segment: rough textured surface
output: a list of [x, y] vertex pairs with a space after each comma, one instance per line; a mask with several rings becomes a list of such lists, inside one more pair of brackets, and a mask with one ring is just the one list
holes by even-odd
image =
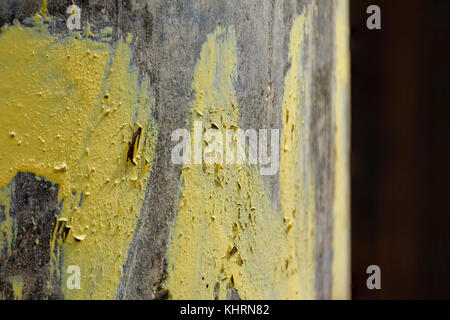
[[[117, 292], [118, 299], [153, 299], [168, 297], [164, 285], [167, 263], [166, 253], [171, 225], [179, 209], [181, 167], [173, 164], [170, 157], [173, 144], [170, 137], [173, 130], [185, 127], [195, 97], [192, 87], [194, 68], [207, 37], [218, 27], [232, 27], [236, 33], [237, 80], [234, 85], [240, 112], [240, 128], [281, 128], [282, 105], [285, 76], [291, 66], [288, 56], [290, 32], [295, 18], [307, 10], [310, 21], [309, 39], [305, 53], [310, 63], [308, 75], [310, 101], [309, 140], [310, 156], [314, 165], [311, 172], [315, 188], [314, 198], [316, 211], [315, 243], [316, 267], [315, 296], [322, 299], [331, 297], [332, 283], [332, 264], [334, 148], [333, 79], [335, 70], [334, 39], [334, 1], [307, 0], [289, 1], [125, 1], [80, 1], [82, 24], [91, 23], [93, 32], [98, 32], [102, 27], [113, 26], [112, 41], [129, 32], [135, 37], [132, 64], [139, 67], [139, 76], [148, 75], [155, 99], [152, 115], [159, 129], [154, 161], [142, 210], [128, 252], [128, 256]], [[14, 260], [27, 262], [28, 267], [21, 269], [22, 279], [32, 279], [38, 284], [25, 287], [23, 298], [61, 297], [60, 293], [46, 291], [40, 283], [45, 281], [49, 249], [42, 248], [40, 254], [30, 255], [26, 250], [0, 257], [0, 290], [7, 299], [12, 297], [8, 276]], [[39, 214], [42, 220], [39, 229], [45, 239], [50, 238], [57, 213], [57, 196], [50, 191], [50, 182], [29, 183], [34, 191], [29, 193], [21, 181], [32, 181], [32, 175], [20, 174], [14, 180], [17, 193], [27, 194], [32, 201], [11, 207], [16, 214], [31, 211], [36, 201], [41, 201]], [[41, 1], [3, 1], [0, 10], [0, 25], [32, 16], [41, 9]], [[54, 18], [49, 23], [51, 33], [62, 36], [66, 34], [66, 8], [72, 1], [48, 1], [48, 11]], [[280, 191], [279, 176], [263, 177], [264, 188], [270, 196], [274, 207], [279, 207]], [[238, 292], [232, 288], [228, 290], [230, 298], [240, 297]], [[31, 224], [24, 222], [19, 229], [31, 232]]]
[[[44, 179], [38, 178], [33, 174], [25, 173], [18, 173], [7, 188], [11, 195], [10, 214], [17, 228], [12, 240], [13, 244], [9, 251], [7, 247], [3, 248], [0, 257], [0, 289], [2, 293], [1, 297], [5, 299], [15, 299], [11, 278], [14, 277], [26, 285], [26, 289], [22, 294], [22, 299], [57, 299], [62, 297], [62, 293], [58, 289], [58, 279], [49, 279], [50, 261], [50, 243], [51, 235], [55, 227], [56, 219], [60, 212], [60, 204], [56, 201], [59, 187]], [[0, 223], [4, 222], [5, 216], [4, 207], [0, 205]], [[47, 281], [55, 281], [55, 290], [47, 290]], [[40, 245], [35, 245], [38, 238]]]

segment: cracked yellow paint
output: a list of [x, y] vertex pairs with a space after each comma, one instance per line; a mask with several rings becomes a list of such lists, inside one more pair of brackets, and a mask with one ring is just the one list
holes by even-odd
[[333, 274], [333, 284], [332, 295], [333, 299], [350, 299], [351, 296], [350, 289], [350, 180], [350, 73], [349, 30], [349, 8], [347, 0], [336, 1], [335, 34], [335, 48], [336, 62], [334, 95], [335, 107], [335, 165], [334, 188], [334, 197], [333, 214], [334, 218], [333, 243], [333, 250], [334, 256], [332, 268]]
[[[221, 165], [203, 163], [203, 164], [182, 167], [179, 211], [171, 230], [171, 235], [168, 251], [168, 262], [166, 287], [172, 299], [224, 299], [230, 296], [233, 287], [243, 299], [286, 299], [313, 298], [315, 266], [314, 255], [314, 191], [309, 164], [300, 173], [292, 175], [299, 165], [308, 163], [307, 157], [299, 151], [308, 140], [302, 128], [292, 131], [290, 127], [283, 127], [283, 138], [292, 145], [292, 150], [282, 155], [280, 176], [282, 192], [282, 212], [279, 212], [266, 194], [257, 168], [248, 164], [236, 165], [225, 164]], [[207, 39], [201, 50], [200, 57], [195, 69], [193, 84], [196, 98], [192, 108], [190, 122], [201, 121], [204, 129], [214, 127], [221, 131], [224, 137], [226, 129], [237, 129], [239, 122], [239, 110], [233, 84], [236, 79], [236, 38], [233, 29], [225, 29], [218, 27]], [[296, 35], [304, 32], [305, 14], [295, 21], [291, 36], [291, 57], [294, 61], [286, 78], [284, 110], [290, 110], [294, 115], [299, 114], [303, 103], [303, 88], [297, 78], [302, 77], [301, 60], [302, 35]], [[191, 136], [196, 136], [192, 125]], [[299, 116], [293, 122], [298, 126]], [[233, 145], [234, 154], [238, 146]], [[194, 137], [191, 142], [194, 147]]]
[[[114, 298], [126, 259], [128, 246], [133, 235], [146, 190], [156, 142], [156, 129], [149, 115], [153, 104], [148, 78], [138, 82], [138, 71], [129, 68], [131, 54], [129, 44], [122, 39], [112, 45], [70, 36], [60, 39], [51, 35], [42, 27], [25, 27], [17, 23], [12, 26], [3, 26], [0, 38], [0, 150], [0, 188], [5, 188], [18, 171], [34, 173], [58, 184], [60, 188], [58, 198], [62, 207], [51, 242], [52, 270], [62, 281], [62, 288], [65, 298]], [[65, 283], [68, 276], [65, 271], [69, 265], [79, 265], [82, 277], [80, 290], [68, 290]], [[139, 125], [144, 129], [135, 156], [136, 166], [127, 161], [128, 143]], [[70, 230], [65, 240], [63, 230]], [[2, 204], [7, 206], [9, 202], [2, 198]], [[1, 230], [10, 228], [9, 221]]]

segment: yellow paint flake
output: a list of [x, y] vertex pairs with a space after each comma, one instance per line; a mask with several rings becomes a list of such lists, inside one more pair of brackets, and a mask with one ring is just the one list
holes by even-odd
[[86, 235], [85, 234], [81, 234], [79, 235], [74, 235], [74, 237], [77, 241], [81, 241], [85, 239], [86, 237]]

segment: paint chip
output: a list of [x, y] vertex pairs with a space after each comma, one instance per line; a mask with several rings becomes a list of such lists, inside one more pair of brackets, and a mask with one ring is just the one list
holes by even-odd
[[74, 238], [78, 241], [83, 241], [86, 237], [86, 235], [84, 234], [80, 234], [82, 235], [74, 235]]

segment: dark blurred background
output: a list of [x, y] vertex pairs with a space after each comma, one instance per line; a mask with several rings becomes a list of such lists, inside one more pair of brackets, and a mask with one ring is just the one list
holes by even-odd
[[[450, 0], [393, 0], [377, 1], [351, 0], [352, 107], [352, 294], [354, 299], [450, 299], [450, 204], [448, 191], [450, 182], [449, 128], [450, 124]], [[372, 263], [381, 267], [381, 290], [368, 290], [366, 286], [366, 267]], [[366, 8], [374, 3], [381, 8], [381, 30], [367, 30], [366, 25]]]

